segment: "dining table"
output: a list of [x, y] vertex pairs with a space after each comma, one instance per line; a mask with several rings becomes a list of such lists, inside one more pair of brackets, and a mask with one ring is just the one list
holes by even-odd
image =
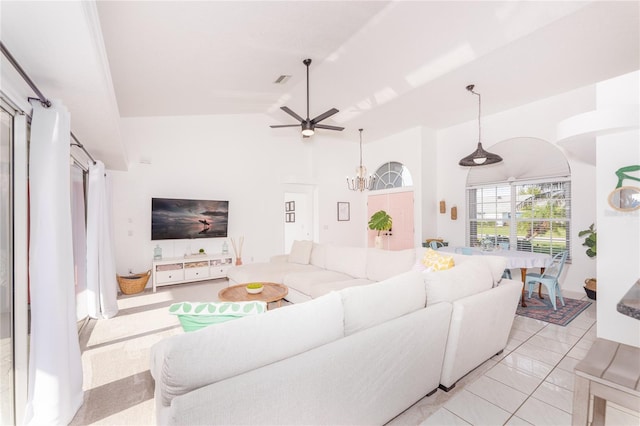
[[[525, 282], [528, 268], [540, 268], [541, 274], [544, 273], [545, 268], [552, 264], [552, 256], [548, 254], [525, 251], [521, 251], [504, 249], [498, 246], [489, 250], [484, 250], [478, 247], [461, 247], [449, 246], [439, 248], [438, 251], [445, 252], [468, 255], [485, 255], [500, 256], [507, 259], [506, 269], [520, 269], [522, 282], [523, 282], [521, 302], [521, 307], [526, 307], [525, 296]], [[540, 298], [543, 298], [539, 287], [538, 292]]]

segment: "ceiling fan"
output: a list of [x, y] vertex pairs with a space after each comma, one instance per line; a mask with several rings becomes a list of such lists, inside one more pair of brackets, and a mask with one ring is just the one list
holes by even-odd
[[320, 122], [333, 115], [339, 112], [339, 110], [335, 108], [329, 110], [312, 119], [309, 118], [309, 67], [311, 63], [311, 59], [305, 59], [302, 63], [306, 66], [307, 84], [307, 118], [304, 119], [289, 108], [285, 106], [280, 107], [282, 110], [293, 117], [301, 123], [299, 124], [277, 125], [272, 125], [269, 127], [273, 128], [294, 127], [301, 126], [303, 137], [308, 137], [313, 135], [316, 128], [340, 131], [344, 130], [344, 127], [333, 126], [329, 125], [319, 124]]

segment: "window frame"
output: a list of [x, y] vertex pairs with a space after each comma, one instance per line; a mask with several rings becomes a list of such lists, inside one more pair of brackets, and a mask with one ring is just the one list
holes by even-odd
[[[571, 206], [572, 196], [570, 176], [559, 176], [549, 178], [505, 181], [466, 186], [466, 204], [467, 208], [465, 238], [467, 246], [474, 245], [473, 241], [475, 237], [477, 245], [478, 235], [484, 235], [478, 232], [478, 224], [484, 222], [495, 222], [495, 227], [499, 221], [498, 213], [504, 210], [505, 202], [499, 203], [499, 191], [509, 187], [509, 209], [506, 219], [509, 223], [509, 230], [508, 241], [510, 249], [514, 248], [519, 251], [545, 253], [552, 255], [558, 252], [554, 248], [554, 225], [560, 223], [565, 231], [564, 248], [560, 249], [570, 251], [567, 260], [571, 260], [571, 233], [572, 211]], [[519, 218], [522, 212], [517, 206], [523, 203], [521, 193], [519, 200], [518, 188], [530, 185], [547, 185], [555, 183], [562, 185], [562, 198], [564, 217], [541, 217]], [[540, 250], [540, 244], [536, 245], [535, 241], [543, 244], [547, 237], [533, 237], [529, 240], [518, 238], [518, 225], [527, 222], [532, 223], [538, 222], [542, 223], [549, 222], [548, 250]], [[477, 207], [473, 209], [472, 204], [479, 205], [495, 206], [494, 218], [488, 219], [480, 218]], [[495, 189], [495, 201], [491, 202], [477, 201], [478, 189]], [[498, 234], [496, 227], [496, 233], [488, 238], [493, 238], [495, 243], [504, 242], [505, 236]], [[504, 204], [502, 210], [498, 209], [498, 204]], [[553, 196], [547, 200], [558, 199]], [[526, 240], [533, 242], [525, 245]], [[491, 209], [483, 209], [483, 212]]]

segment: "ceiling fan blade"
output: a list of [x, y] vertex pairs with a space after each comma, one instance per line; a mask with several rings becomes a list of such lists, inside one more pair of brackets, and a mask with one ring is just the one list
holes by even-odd
[[324, 129], [340, 131], [344, 130], [344, 127], [333, 126], [329, 125], [317, 124], [314, 127], [317, 129]]
[[301, 117], [289, 108], [285, 106], [282, 106], [281, 109], [296, 119], [301, 122], [305, 121], [305, 119]]
[[339, 110], [335, 108], [333, 108], [320, 115], [311, 120], [313, 124], [314, 123], [317, 123], [339, 112]]
[[300, 127], [300, 124], [292, 124], [290, 125], [270, 125], [271, 128], [277, 128], [294, 127]]

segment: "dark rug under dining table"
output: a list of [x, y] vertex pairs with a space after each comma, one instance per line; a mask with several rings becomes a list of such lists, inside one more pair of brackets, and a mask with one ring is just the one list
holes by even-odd
[[566, 326], [593, 302], [586, 300], [578, 300], [564, 297], [565, 306], [562, 305], [559, 299], [557, 301], [557, 311], [554, 310], [548, 295], [544, 295], [544, 299], [539, 299], [535, 294], [530, 298], [526, 298], [527, 307], [518, 306], [516, 314], [527, 317], [562, 326]]

